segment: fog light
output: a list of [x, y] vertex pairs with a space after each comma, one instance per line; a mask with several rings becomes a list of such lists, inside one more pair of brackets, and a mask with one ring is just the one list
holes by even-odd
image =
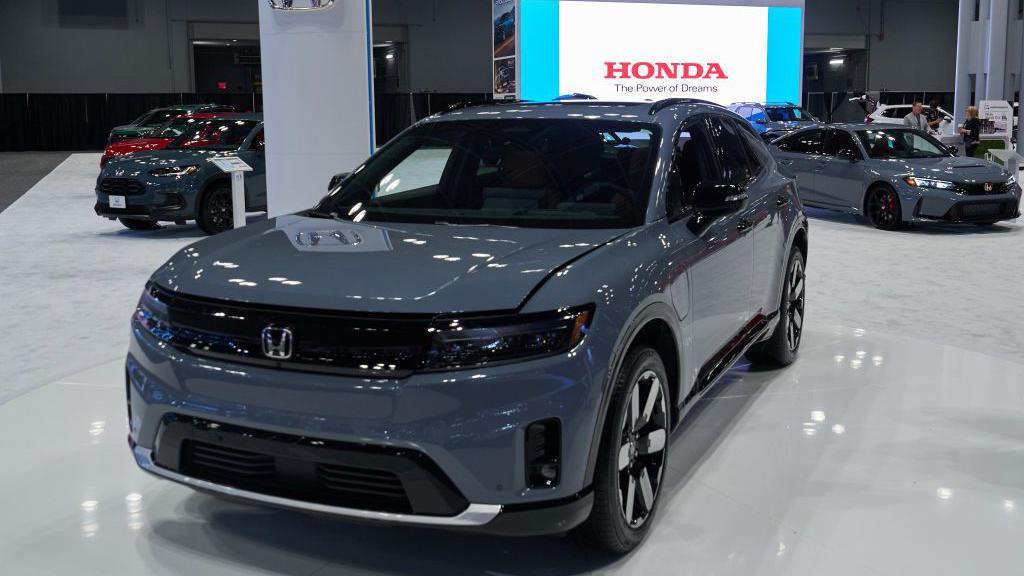
[[526, 478], [528, 488], [544, 488], [558, 485], [560, 478], [560, 447], [561, 439], [560, 422], [556, 419], [547, 419], [530, 424], [526, 429], [525, 440]]

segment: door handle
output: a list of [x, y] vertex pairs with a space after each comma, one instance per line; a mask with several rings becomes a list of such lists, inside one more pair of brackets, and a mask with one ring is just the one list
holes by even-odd
[[736, 228], [738, 232], [743, 233], [747, 231], [753, 227], [753, 221], [746, 218], [742, 218], [738, 223]]
[[786, 206], [790, 203], [790, 199], [788, 195], [783, 193], [778, 195], [776, 199], [776, 207], [782, 207]]

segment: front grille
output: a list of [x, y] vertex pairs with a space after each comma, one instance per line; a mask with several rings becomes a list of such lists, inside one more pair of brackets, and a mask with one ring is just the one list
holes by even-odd
[[994, 195], [1012, 193], [1016, 185], [1006, 182], [1000, 183], [992, 183], [992, 191], [985, 191], [985, 183], [958, 184], [957, 191], [962, 194], [970, 196], [977, 196]]
[[1016, 216], [1016, 201], [1004, 201], [1002, 202], [974, 202], [957, 204], [947, 212], [945, 219], [956, 222], [984, 222], [1003, 219], [1009, 219]]
[[198, 479], [243, 490], [308, 502], [365, 510], [394, 513], [455, 516], [469, 504], [432, 460], [416, 451], [312, 439], [306, 437], [273, 433], [176, 415], [168, 415], [161, 424], [153, 459], [161, 467]]
[[124, 178], [103, 178], [100, 183], [99, 187], [99, 191], [107, 194], [128, 196], [137, 195], [141, 195], [145, 193], [145, 186], [137, 180]]

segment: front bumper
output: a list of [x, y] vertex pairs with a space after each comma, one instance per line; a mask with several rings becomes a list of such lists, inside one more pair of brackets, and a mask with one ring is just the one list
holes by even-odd
[[986, 222], [1015, 219], [1020, 216], [1020, 193], [1010, 193], [979, 195], [966, 195], [953, 192], [930, 191], [922, 192], [913, 189], [904, 195], [904, 213], [911, 213], [913, 221], [923, 222], [938, 221], [961, 223]]
[[182, 183], [155, 185], [144, 181], [139, 183], [142, 193], [124, 194], [126, 208], [111, 208], [109, 199], [111, 195], [97, 188], [95, 192], [96, 198], [93, 211], [99, 216], [111, 219], [119, 218], [164, 221], [177, 221], [194, 219], [196, 214], [195, 205], [196, 194], [192, 191], [192, 186]]
[[[130, 440], [137, 464], [149, 473], [202, 490], [260, 503], [340, 516], [351, 519], [463, 529], [506, 535], [532, 535], [565, 532], [587, 519], [593, 499], [584, 483], [602, 387], [590, 384], [603, 381], [603, 371], [594, 369], [586, 351], [572, 357], [560, 356], [478, 370], [414, 375], [401, 380], [359, 378], [286, 371], [215, 361], [177, 351], [134, 330], [126, 369], [130, 419]], [[180, 465], [179, 449], [166, 450], [168, 422], [191, 417], [247, 430], [246, 436], [292, 437], [327, 445], [360, 446], [362, 450], [420, 454], [435, 469], [441, 485], [449, 481], [459, 503], [450, 510], [425, 510], [421, 499], [405, 511], [373, 509], [315, 495], [199, 475]], [[540, 489], [527, 487], [525, 430], [531, 423], [556, 417], [562, 426], [559, 485]], [[307, 467], [324, 458], [300, 457]], [[299, 454], [294, 447], [286, 447], [287, 459]], [[275, 452], [264, 446], [251, 449], [258, 453]], [[391, 464], [374, 464], [371, 469], [389, 468]], [[435, 494], [425, 501], [439, 501]], [[401, 483], [409, 490], [406, 476]]]

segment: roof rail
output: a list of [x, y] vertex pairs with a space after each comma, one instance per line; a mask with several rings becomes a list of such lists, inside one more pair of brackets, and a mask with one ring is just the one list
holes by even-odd
[[653, 115], [667, 107], [684, 104], [702, 104], [709, 105], [721, 108], [723, 106], [717, 103], [705, 100], [688, 98], [670, 98], [660, 100], [654, 103], [649, 110], [649, 114]]
[[495, 99], [489, 99], [470, 101], [460, 101], [447, 108], [438, 113], [438, 115], [442, 115], [467, 108], [490, 105], [513, 104], [519, 104], [524, 102], [523, 100], [513, 99]]
[[586, 94], [573, 92], [573, 93], [564, 94], [559, 96], [554, 99], [555, 101], [572, 100], [598, 100], [598, 98], [594, 96]]

